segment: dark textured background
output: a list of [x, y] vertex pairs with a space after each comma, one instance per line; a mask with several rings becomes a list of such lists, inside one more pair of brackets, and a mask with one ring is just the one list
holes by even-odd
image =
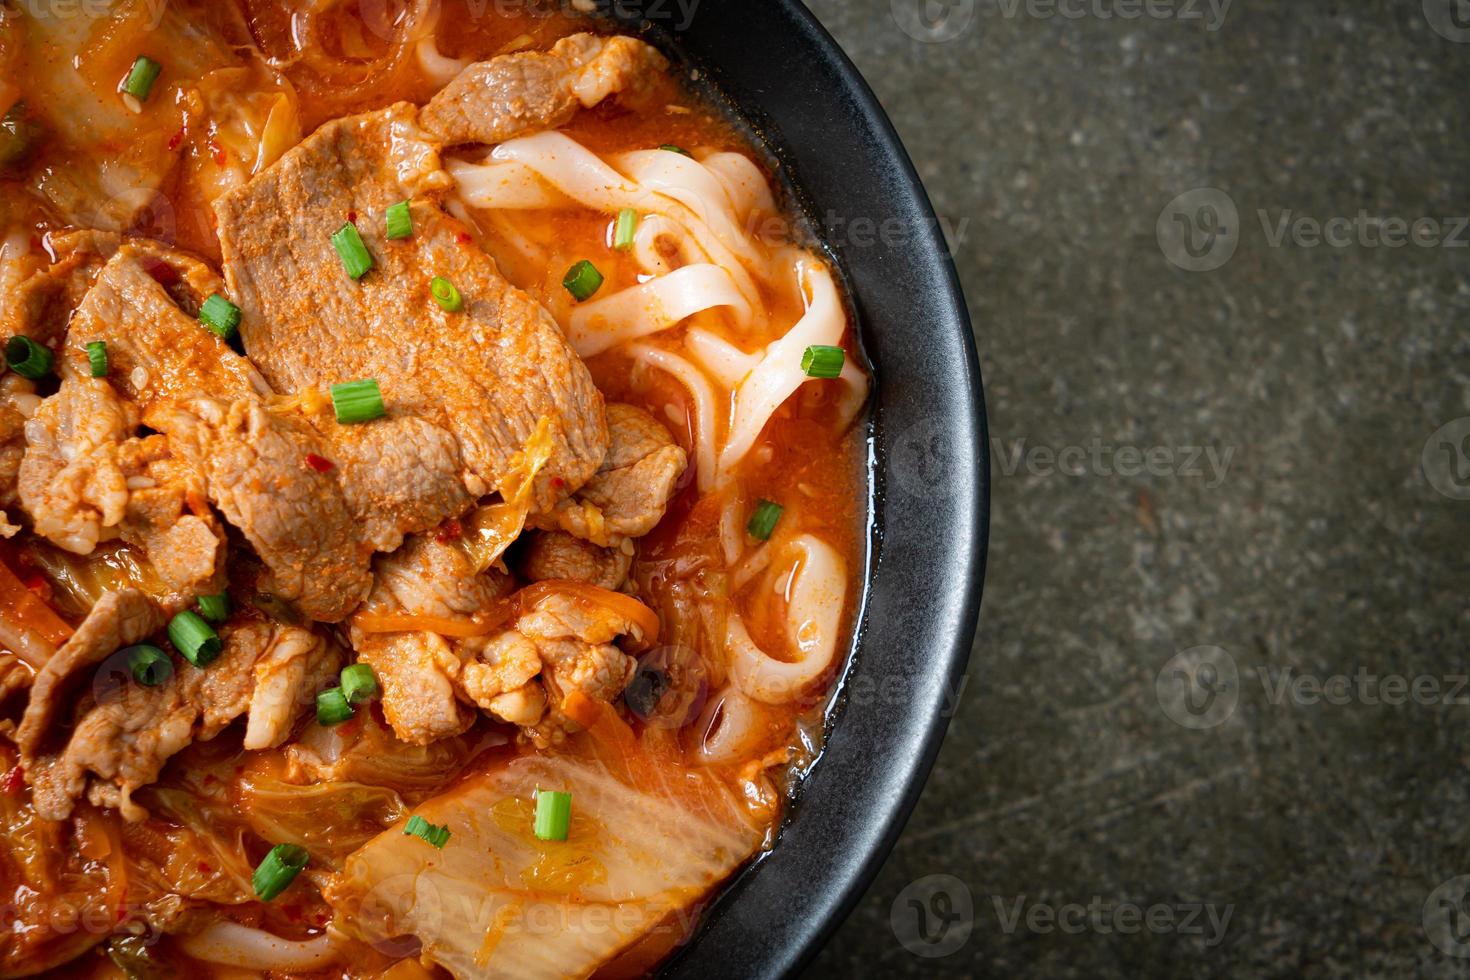
[[[900, 844], [855, 913], [811, 967], [809, 976], [1470, 976], [1469, 950], [1461, 874], [1470, 873], [1469, 706], [1447, 703], [1467, 665], [1467, 543], [1470, 421], [1430, 444], [1432, 481], [1420, 459], [1438, 428], [1470, 415], [1470, 232], [1453, 219], [1470, 216], [1470, 16], [1455, 22], [1453, 1], [1235, 0], [1221, 22], [1207, 2], [1131, 3], [1127, 0], [1062, 0], [1074, 18], [1035, 0], [812, 0], [811, 6], [866, 75], [898, 128], [940, 214], [950, 223], [985, 373], [995, 475], [989, 574], [968, 683], [935, 772]], [[1193, 238], [1213, 270], [1188, 272], [1167, 260], [1156, 229], [1166, 204], [1199, 187], [1220, 190], [1239, 212], [1216, 239]], [[1301, 236], [1271, 243], [1286, 215], [1360, 222], [1336, 247]], [[1285, 669], [1332, 686], [1336, 705], [1273, 689]], [[1156, 452], [1154, 472], [1123, 476], [1098, 446]], [[1428, 219], [1420, 244], [1385, 247], [1382, 221]], [[1404, 704], [1382, 704], [1372, 675], [1421, 684]], [[1041, 453], [1009, 465], [1020, 440], [1023, 450], [1083, 447], [1061, 473]], [[1174, 209], [1199, 232], [1212, 216], [1198, 192]], [[1184, 686], [1223, 698], [1201, 716], [1181, 711]], [[1043, 917], [1071, 903], [1098, 908], [1056, 929]], [[1184, 467], [1190, 447], [1212, 447], [1222, 469]], [[1207, 914], [1185, 923], [1195, 902], [1229, 917], [1219, 943]], [[1153, 909], [1154, 925], [1133, 925], [1122, 903]], [[930, 941], [915, 937], [923, 909]]]

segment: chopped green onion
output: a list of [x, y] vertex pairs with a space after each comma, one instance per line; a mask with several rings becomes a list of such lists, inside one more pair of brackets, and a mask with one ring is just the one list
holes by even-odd
[[755, 510], [747, 524], [747, 531], [753, 538], [763, 541], [768, 540], [784, 511], [782, 506], [771, 501], [763, 499], [758, 502]]
[[201, 616], [212, 623], [223, 623], [229, 616], [230, 611], [229, 598], [227, 592], [215, 595], [202, 595], [198, 597], [197, 602]]
[[379, 687], [372, 669], [367, 663], [357, 663], [344, 668], [340, 674], [341, 689], [347, 701], [351, 704], [357, 704], [370, 700], [378, 695]]
[[168, 625], [167, 632], [170, 641], [183, 657], [196, 667], [204, 667], [217, 658], [222, 649], [222, 641], [210, 625], [198, 614], [189, 609], [175, 615]]
[[309, 854], [304, 847], [293, 844], [279, 844], [274, 846], [256, 869], [252, 877], [253, 890], [261, 901], [271, 901], [287, 888], [309, 861]]
[[590, 261], [584, 259], [579, 261], [568, 270], [562, 284], [578, 301], [584, 301], [597, 292], [605, 279]]
[[627, 250], [632, 247], [639, 222], [638, 212], [631, 208], [624, 208], [619, 211], [615, 227], [613, 247], [618, 250]]
[[90, 373], [92, 377], [107, 377], [109, 366], [107, 346], [105, 341], [96, 341], [85, 344], [90, 367]]
[[317, 722], [326, 728], [350, 720], [355, 712], [340, 687], [335, 687], [318, 693], [316, 700]]
[[130, 670], [135, 680], [142, 685], [150, 687], [158, 686], [167, 681], [173, 672], [172, 660], [159, 648], [149, 644], [139, 644], [125, 649]]
[[534, 829], [535, 837], [544, 840], [566, 841], [569, 831], [571, 804], [571, 793], [539, 790], [536, 794], [536, 811]]
[[122, 91], [132, 96], [141, 102], [147, 100], [153, 85], [161, 71], [161, 65], [149, 57], [140, 55], [135, 60], [126, 79], [122, 85]]
[[379, 384], [375, 379], [364, 379], [330, 386], [330, 391], [337, 421], [342, 424], [354, 424], [370, 421], [385, 416], [385, 409]]
[[38, 380], [50, 373], [53, 361], [52, 351], [28, 337], [16, 335], [7, 341], [5, 349], [6, 361], [10, 368], [23, 377], [32, 380]]
[[198, 318], [209, 329], [223, 339], [228, 340], [233, 337], [240, 321], [241, 312], [239, 308], [219, 294], [211, 294], [200, 307]]
[[331, 241], [339, 256], [348, 275], [356, 281], [374, 267], [374, 260], [364, 244], [356, 226], [348, 221], [331, 236]]
[[661, 150], [677, 153], [686, 156], [692, 155], [685, 149], [673, 144], [662, 144], [657, 148]]
[[409, 237], [412, 233], [412, 219], [409, 202], [405, 200], [392, 205], [386, 210], [386, 237], [391, 240], [403, 239]]
[[430, 823], [420, 816], [414, 814], [407, 822], [402, 833], [417, 837], [437, 848], [442, 849], [452, 833], [446, 827]]
[[448, 312], [457, 312], [463, 308], [463, 297], [457, 288], [448, 279], [436, 276], [431, 280], [430, 287], [431, 294], [440, 307]]
[[840, 347], [821, 345], [813, 345], [806, 348], [801, 358], [801, 368], [806, 375], [813, 378], [830, 379], [840, 377], [845, 361], [845, 350]]

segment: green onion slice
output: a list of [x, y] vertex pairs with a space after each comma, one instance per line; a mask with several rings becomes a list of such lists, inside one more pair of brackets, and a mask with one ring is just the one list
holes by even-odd
[[170, 641], [183, 657], [196, 667], [204, 667], [218, 657], [222, 649], [222, 641], [210, 625], [197, 612], [186, 610], [175, 615], [168, 625], [167, 632]]
[[357, 704], [370, 700], [379, 694], [379, 686], [372, 668], [366, 663], [357, 663], [344, 668], [340, 674], [341, 689], [347, 701], [351, 704]]
[[405, 239], [411, 236], [413, 228], [409, 202], [405, 200], [392, 205], [386, 210], [386, 237], [391, 240]]
[[229, 598], [227, 592], [216, 595], [202, 595], [198, 597], [197, 602], [201, 616], [212, 623], [222, 623], [229, 617], [230, 609]]
[[107, 377], [109, 366], [107, 346], [105, 341], [94, 341], [86, 344], [86, 350], [90, 367], [90, 373], [92, 377]]
[[658, 149], [676, 153], [686, 156], [686, 157], [692, 155], [685, 149], [673, 144], [663, 144], [658, 147]]
[[801, 360], [801, 368], [806, 375], [813, 378], [830, 379], [839, 377], [843, 369], [845, 358], [845, 350], [840, 347], [821, 345], [814, 345], [806, 347]]
[[52, 369], [53, 356], [50, 350], [28, 337], [16, 335], [8, 340], [5, 347], [5, 357], [10, 368], [23, 377], [32, 380], [38, 380], [48, 375]]
[[147, 100], [153, 85], [161, 71], [161, 64], [146, 56], [140, 55], [135, 60], [122, 86], [122, 91], [132, 96], [141, 102]]
[[159, 648], [150, 644], [140, 644], [124, 649], [133, 678], [139, 683], [148, 687], [158, 686], [167, 681], [174, 671], [171, 659]]
[[569, 831], [571, 804], [571, 793], [539, 790], [536, 794], [536, 811], [534, 829], [535, 837], [544, 840], [566, 841]]
[[614, 238], [613, 245], [615, 249], [626, 251], [632, 247], [639, 222], [639, 215], [633, 208], [622, 208], [618, 215], [614, 231]]
[[443, 849], [451, 834], [447, 827], [433, 824], [418, 815], [412, 815], [405, 825], [403, 833], [417, 837], [437, 848]]
[[253, 890], [261, 901], [271, 901], [287, 888], [309, 861], [309, 854], [304, 847], [293, 844], [278, 844], [272, 848], [256, 869], [252, 877]]
[[356, 226], [348, 221], [331, 236], [331, 242], [338, 254], [348, 275], [356, 281], [374, 267], [374, 260], [364, 244]]
[[385, 409], [379, 384], [376, 379], [364, 379], [330, 386], [330, 391], [337, 421], [342, 424], [355, 424], [370, 421], [385, 416]]
[[755, 539], [765, 541], [769, 539], [784, 510], [783, 506], [768, 500], [762, 499], [758, 503], [747, 524], [747, 531]]
[[212, 294], [203, 303], [199, 312], [199, 319], [209, 329], [223, 339], [228, 340], [233, 337], [240, 321], [241, 312], [239, 308], [219, 294]]
[[585, 301], [597, 292], [605, 279], [590, 261], [584, 259], [579, 261], [570, 268], [563, 280], [563, 286], [579, 301]]
[[430, 287], [431, 294], [440, 307], [448, 312], [457, 312], [463, 308], [463, 298], [460, 292], [451, 281], [445, 278], [436, 276], [431, 280]]
[[347, 721], [353, 717], [354, 711], [340, 687], [335, 687], [318, 693], [316, 700], [317, 722], [326, 728]]

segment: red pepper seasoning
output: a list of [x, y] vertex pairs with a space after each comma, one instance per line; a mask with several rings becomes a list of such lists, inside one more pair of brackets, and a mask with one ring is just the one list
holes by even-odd
[[460, 522], [456, 519], [451, 519], [443, 524], [436, 535], [436, 540], [440, 543], [445, 543], [460, 538], [463, 533], [463, 528]]
[[313, 453], [308, 453], [305, 458], [306, 464], [319, 473], [325, 473], [331, 471], [336, 466], [333, 462]]
[[0, 790], [9, 796], [19, 793], [24, 784], [24, 770], [22, 766], [16, 765], [5, 774], [0, 780]]

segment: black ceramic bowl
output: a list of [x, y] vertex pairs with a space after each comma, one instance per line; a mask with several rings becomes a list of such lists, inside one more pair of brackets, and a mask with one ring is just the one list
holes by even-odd
[[793, 972], [810, 958], [855, 904], [895, 842], [933, 764], [967, 660], [980, 602], [987, 528], [988, 476], [982, 391], [969, 321], [949, 254], [922, 185], [889, 121], [854, 66], [807, 10], [794, 0], [604, 0], [603, 8], [695, 68], [770, 150], [846, 280], [876, 378], [871, 435], [872, 541], [857, 638], [831, 717], [825, 750], [804, 783], [775, 848], [738, 878], [714, 904], [698, 935], [665, 968], [668, 977], [775, 977]]

